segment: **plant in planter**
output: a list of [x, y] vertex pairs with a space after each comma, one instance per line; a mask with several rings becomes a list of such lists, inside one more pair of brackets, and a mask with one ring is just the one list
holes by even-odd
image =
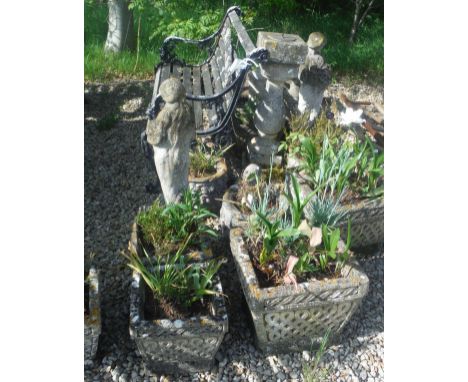
[[[283, 216], [271, 218], [259, 212], [249, 220], [249, 228], [232, 228], [230, 234], [230, 244], [245, 296], [251, 312], [256, 332], [258, 346], [265, 352], [285, 352], [305, 350], [310, 346], [310, 339], [319, 342], [328, 328], [335, 334], [341, 331], [368, 291], [368, 279], [350, 259], [351, 232], [349, 221], [345, 244], [340, 238], [341, 230], [323, 223], [318, 214], [311, 220], [304, 219], [306, 209], [298, 192], [298, 184], [293, 175], [294, 192], [288, 195], [289, 209]], [[326, 222], [335, 219], [333, 207], [329, 215], [323, 214]], [[321, 206], [322, 211], [327, 209]]]
[[143, 257], [144, 251], [162, 258], [178, 249], [183, 242], [190, 236], [190, 239], [186, 246], [191, 258], [196, 262], [213, 256], [211, 247], [217, 234], [208, 224], [210, 219], [217, 217], [201, 205], [200, 192], [188, 190], [184, 192], [181, 202], [163, 206], [158, 198], [149, 208], [142, 209], [138, 214], [133, 225], [131, 237], [129, 244], [129, 250]]
[[[301, 116], [293, 119], [293, 130], [288, 134], [280, 148], [286, 152], [288, 160], [288, 168], [298, 174], [303, 194], [307, 194], [312, 190], [319, 192], [328, 192], [336, 198], [340, 197], [343, 209], [353, 223], [352, 228], [353, 246], [358, 247], [368, 245], [383, 241], [383, 219], [384, 209], [383, 198], [384, 154], [367, 136], [362, 141], [349, 130], [346, 132], [331, 121], [324, 119], [323, 113], [311, 130], [301, 124]], [[343, 219], [339, 225], [343, 231], [347, 222]]]
[[203, 204], [207, 206], [211, 211], [215, 212], [219, 211], [220, 203], [217, 199], [221, 198], [227, 184], [227, 167], [226, 162], [223, 156], [233, 145], [225, 147], [216, 147], [214, 143], [209, 142], [205, 144], [199, 139], [195, 147], [190, 153], [189, 182], [189, 188], [200, 192]]
[[99, 290], [99, 275], [95, 268], [91, 267], [88, 274], [85, 275], [84, 286], [84, 359], [91, 361], [95, 356], [97, 351], [99, 338], [101, 331], [100, 297]]
[[172, 373], [192, 373], [211, 367], [216, 353], [228, 329], [228, 320], [220, 281], [217, 275], [221, 262], [215, 259], [205, 263], [188, 263], [184, 253], [191, 238], [191, 233], [180, 246], [175, 254], [168, 254], [163, 265], [161, 258], [149, 255], [146, 251], [143, 258], [134, 252], [126, 255], [133, 272], [133, 280], [131, 288], [130, 323], [130, 335], [134, 340], [147, 366], [154, 371]]

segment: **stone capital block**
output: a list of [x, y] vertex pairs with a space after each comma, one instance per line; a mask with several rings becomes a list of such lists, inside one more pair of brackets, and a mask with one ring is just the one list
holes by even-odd
[[262, 47], [268, 49], [269, 53], [269, 62], [284, 64], [291, 64], [296, 65], [303, 64], [307, 55], [308, 49], [307, 45], [303, 39], [299, 35], [271, 32], [259, 31], [257, 38], [257, 47]]

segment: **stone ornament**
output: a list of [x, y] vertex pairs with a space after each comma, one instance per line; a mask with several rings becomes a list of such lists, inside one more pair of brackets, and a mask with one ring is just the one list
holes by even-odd
[[276, 155], [278, 146], [277, 135], [282, 130], [285, 121], [284, 90], [284, 82], [297, 78], [299, 65], [304, 63], [308, 49], [306, 43], [299, 35], [260, 31], [257, 37], [257, 47], [268, 48], [269, 56], [268, 62], [260, 64], [261, 72], [259, 77], [265, 81], [252, 81], [265, 88], [254, 90], [258, 98], [257, 106], [254, 117], [254, 124], [258, 132], [258, 136], [253, 138], [248, 145], [250, 161], [263, 166], [269, 166], [271, 162], [278, 165], [281, 161], [281, 157]]
[[312, 122], [320, 111], [324, 92], [327, 87], [331, 82], [331, 72], [329, 67], [321, 55], [321, 49], [326, 45], [326, 38], [321, 32], [314, 32], [309, 35], [307, 43], [308, 49], [308, 53], [304, 64], [300, 66], [298, 77], [301, 83], [299, 90], [298, 108], [301, 113], [310, 112], [309, 122]]
[[163, 82], [160, 87], [160, 93], [165, 103], [165, 105], [154, 120], [148, 120], [147, 129], [147, 141], [153, 146], [155, 167], [159, 178], [163, 194], [166, 204], [179, 201], [183, 191], [189, 187], [188, 179], [189, 173], [189, 159], [190, 143], [195, 137], [195, 123], [193, 110], [187, 102], [185, 97], [186, 91], [184, 87], [178, 79], [171, 77]]

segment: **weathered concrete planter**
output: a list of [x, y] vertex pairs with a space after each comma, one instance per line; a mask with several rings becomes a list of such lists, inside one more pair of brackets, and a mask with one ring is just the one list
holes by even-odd
[[101, 332], [100, 296], [99, 293], [99, 275], [95, 268], [91, 267], [88, 280], [89, 290], [89, 297], [88, 314], [85, 313], [84, 318], [84, 360], [91, 360], [95, 357], [98, 346], [99, 336]]
[[227, 167], [224, 157], [216, 163], [217, 171], [215, 174], [203, 177], [197, 177], [189, 176], [189, 187], [194, 191], [198, 190], [201, 194], [201, 199], [204, 206], [213, 212], [218, 213], [221, 204], [220, 200], [227, 186]]
[[376, 199], [366, 200], [359, 201], [355, 203], [342, 206], [343, 209], [347, 211], [347, 216], [346, 220], [343, 221], [338, 224], [341, 230], [343, 239], [346, 239], [347, 226], [347, 218], [351, 220], [351, 236], [352, 248], [364, 247], [374, 244], [380, 243], [384, 241], [384, 197], [380, 197]]
[[[144, 360], [147, 367], [156, 372], [162, 372], [174, 374], [186, 374], [208, 369], [213, 365], [215, 355], [228, 329], [228, 319], [223, 296], [213, 296], [213, 309], [208, 316], [195, 317], [185, 320], [177, 320], [159, 319], [151, 321], [145, 319], [143, 312], [145, 301], [145, 291], [146, 285], [138, 273], [134, 272], [131, 286], [130, 305], [130, 336], [135, 342], [140, 353]], [[218, 277], [214, 289], [222, 293], [222, 288]]]
[[266, 353], [280, 353], [310, 350], [311, 343], [320, 341], [328, 328], [335, 334], [340, 332], [358, 307], [363, 297], [367, 294], [369, 282], [367, 276], [355, 266], [349, 265], [344, 267], [341, 278], [308, 282], [299, 284], [297, 290], [292, 285], [264, 288], [260, 288], [254, 269], [242, 237], [242, 228], [233, 228], [230, 232], [230, 245], [242, 286], [252, 317], [256, 332], [256, 339], [258, 347]]
[[[347, 219], [351, 218], [351, 247], [356, 248], [363, 247], [383, 242], [384, 240], [384, 196], [374, 199], [365, 199], [354, 202], [350, 204], [344, 204], [341, 209], [347, 212], [347, 217], [337, 225], [340, 227], [343, 239], [346, 240], [347, 230]], [[296, 174], [300, 184], [301, 190], [301, 194], [303, 197], [309, 194], [311, 190], [307, 183], [307, 175], [301, 172]], [[298, 167], [300, 162], [296, 157], [288, 158], [288, 168], [292, 170]]]

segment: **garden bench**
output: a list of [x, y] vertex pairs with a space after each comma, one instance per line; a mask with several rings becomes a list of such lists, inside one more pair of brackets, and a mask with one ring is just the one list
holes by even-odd
[[[264, 48], [256, 48], [247, 33], [240, 19], [241, 11], [237, 5], [228, 9], [218, 30], [211, 35], [201, 40], [194, 40], [172, 36], [166, 38], [160, 50], [161, 61], [155, 68], [155, 79], [152, 99], [147, 111], [148, 119], [154, 119], [163, 106], [163, 101], [159, 93], [159, 88], [162, 82], [170, 77], [176, 77], [182, 82], [187, 92], [186, 98], [194, 111], [197, 136], [213, 135], [222, 131], [229, 123], [239, 98], [246, 75], [253, 64], [264, 62], [268, 59], [268, 51]], [[189, 64], [175, 54], [175, 47], [178, 43], [194, 45], [200, 49], [207, 50], [208, 58], [200, 64]], [[245, 52], [245, 57], [239, 60], [235, 45], [237, 40]]]

